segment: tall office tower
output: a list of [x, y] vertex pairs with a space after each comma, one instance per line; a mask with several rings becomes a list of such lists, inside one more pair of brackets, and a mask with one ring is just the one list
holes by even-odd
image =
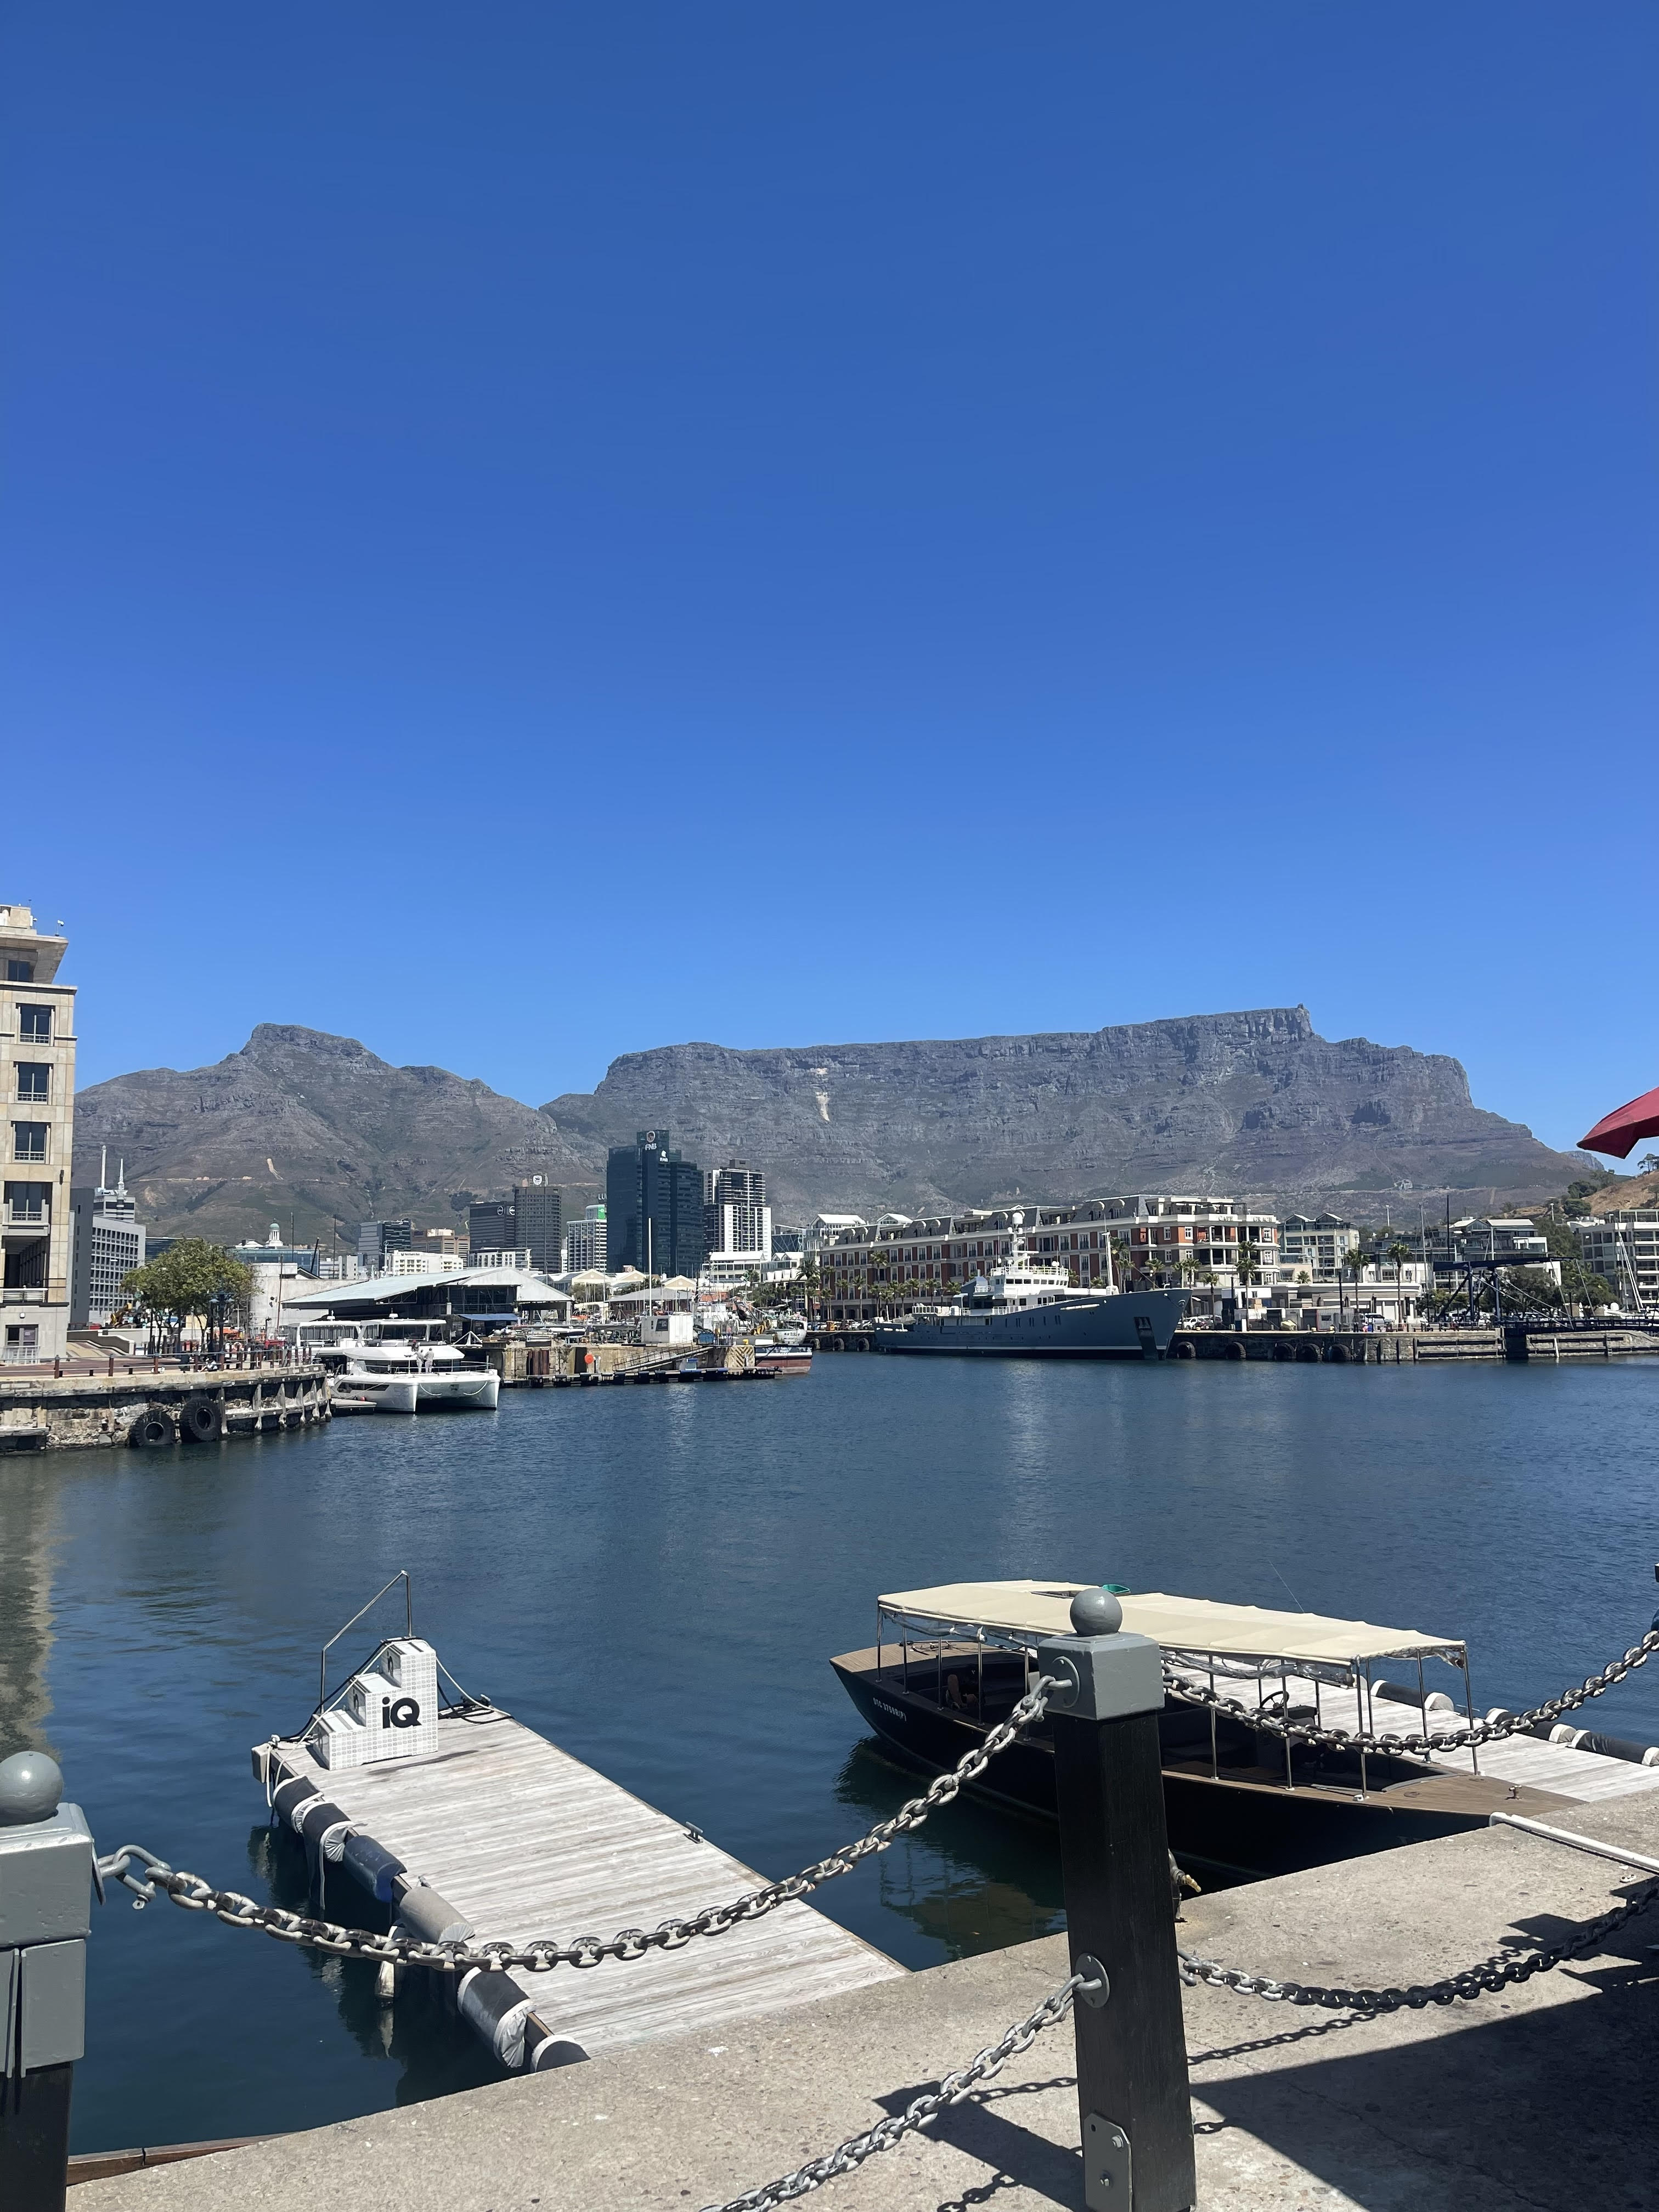
[[563, 1224], [562, 1195], [547, 1176], [537, 1175], [514, 1187], [514, 1200], [516, 1246], [530, 1250], [532, 1267], [548, 1273], [557, 1273], [561, 1266]]
[[771, 1213], [765, 1205], [763, 1173], [735, 1160], [707, 1174], [704, 1212], [704, 1242], [706, 1254], [748, 1253], [771, 1256]]
[[386, 1255], [392, 1250], [410, 1250], [413, 1231], [411, 1219], [362, 1221], [358, 1225], [357, 1250], [360, 1267], [366, 1276], [375, 1276], [384, 1271]]
[[468, 1233], [471, 1253], [508, 1251], [516, 1249], [520, 1242], [516, 1231], [515, 1207], [511, 1198], [473, 1202], [468, 1207]]
[[701, 1170], [670, 1148], [668, 1129], [639, 1131], [634, 1145], [610, 1148], [607, 1164], [607, 1266], [614, 1272], [629, 1266], [660, 1275], [696, 1275], [704, 1255], [703, 1180]]

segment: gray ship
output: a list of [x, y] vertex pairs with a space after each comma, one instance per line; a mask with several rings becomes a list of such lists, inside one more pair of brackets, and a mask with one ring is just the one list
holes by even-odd
[[1188, 1293], [1179, 1290], [1120, 1291], [1110, 1285], [1080, 1290], [1060, 1267], [1036, 1264], [1030, 1259], [1017, 1213], [1012, 1253], [1003, 1268], [979, 1277], [956, 1301], [917, 1306], [906, 1322], [876, 1328], [875, 1348], [891, 1353], [1015, 1357], [1157, 1358], [1165, 1354], [1185, 1310]]

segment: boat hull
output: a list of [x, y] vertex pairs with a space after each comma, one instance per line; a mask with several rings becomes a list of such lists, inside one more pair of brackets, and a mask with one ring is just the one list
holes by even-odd
[[[1422, 1767], [1420, 1779], [1359, 1799], [1352, 1791], [1286, 1786], [1264, 1773], [1260, 1779], [1206, 1771], [1206, 1762], [1171, 1756], [1193, 1746], [1165, 1741], [1164, 1779], [1169, 1844], [1178, 1860], [1211, 1883], [1263, 1878], [1486, 1826], [1499, 1808], [1546, 1820], [1559, 1818], [1565, 1802], [1537, 1790], [1515, 1791], [1496, 1781]], [[936, 1774], [955, 1765], [985, 1735], [978, 1722], [900, 1686], [890, 1665], [877, 1672], [874, 1652], [845, 1654], [830, 1662], [855, 1707], [885, 1747], [905, 1764]], [[1030, 1818], [1056, 1819], [1053, 1746], [1038, 1726], [1000, 1753], [972, 1790], [975, 1794]], [[1189, 1708], [1169, 1708], [1163, 1719], [1169, 1737], [1192, 1736]]]
[[493, 1370], [469, 1370], [462, 1373], [428, 1374], [390, 1377], [374, 1387], [374, 1410], [388, 1413], [410, 1414], [451, 1411], [495, 1410], [498, 1402], [500, 1378]]
[[812, 1363], [812, 1352], [810, 1346], [756, 1346], [755, 1366], [757, 1372], [794, 1375], [810, 1373]]
[[982, 1314], [969, 1310], [939, 1317], [913, 1316], [905, 1326], [876, 1329], [873, 1341], [882, 1352], [915, 1355], [1041, 1358], [1158, 1358], [1166, 1353], [1188, 1302], [1186, 1291], [1169, 1290], [1083, 1295], [1006, 1312]]

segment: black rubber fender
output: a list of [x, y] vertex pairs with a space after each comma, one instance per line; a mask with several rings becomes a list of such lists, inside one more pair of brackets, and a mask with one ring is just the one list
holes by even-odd
[[130, 1427], [127, 1442], [130, 1447], [143, 1449], [158, 1449], [172, 1448], [178, 1441], [178, 1432], [172, 1416], [164, 1407], [151, 1405], [138, 1414]]
[[188, 1443], [206, 1443], [216, 1441], [224, 1431], [224, 1408], [216, 1398], [205, 1393], [191, 1394], [182, 1407], [179, 1418], [179, 1431], [182, 1440]]

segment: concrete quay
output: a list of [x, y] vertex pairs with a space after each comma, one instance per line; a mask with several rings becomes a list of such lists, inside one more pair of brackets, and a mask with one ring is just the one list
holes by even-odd
[[[77, 2186], [74, 2212], [207, 2212], [226, 2205], [287, 2211], [297, 2190], [317, 2212], [695, 2212], [784, 2173], [906, 2105], [1029, 2012], [1067, 1971], [1063, 1936], [927, 1971], [720, 2032], [642, 2044], [582, 2064], [243, 2148]], [[1565, 2204], [1633, 2211], [1653, 2204], [1659, 2166], [1659, 1904], [1610, 1937], [1607, 1949], [1475, 2002], [1374, 2018], [1293, 2008], [1201, 1986], [1184, 1993], [1200, 2203], [1206, 2212], [1536, 2212]], [[1243, 1968], [1323, 1984], [1406, 1985], [1548, 1942], [1633, 1893], [1629, 1869], [1512, 1830], [1483, 1830], [1188, 1901], [1182, 1947]], [[1048, 2211], [1083, 2203], [1071, 2023], [1062, 2021], [976, 2094], [823, 2191], [825, 2212]], [[1646, 1796], [1574, 1809], [1568, 1826], [1653, 1855], [1659, 1850], [1659, 1808]], [[152, 2021], [155, 2057], [165, 2063], [165, 2010]]]
[[[1309, 1330], [1256, 1327], [1246, 1332], [1190, 1327], [1175, 1332], [1166, 1358], [1311, 1364], [1401, 1364], [1482, 1362], [1558, 1364], [1659, 1355], [1659, 1332], [1640, 1329], [1518, 1327], [1498, 1329]], [[878, 1348], [873, 1327], [844, 1323], [811, 1330], [808, 1340], [817, 1352], [871, 1352]]]
[[320, 1369], [307, 1367], [184, 1370], [137, 1359], [117, 1362], [118, 1372], [53, 1376], [36, 1372], [17, 1379], [0, 1379], [0, 1454], [143, 1444], [165, 1449], [181, 1440], [210, 1443], [219, 1437], [310, 1425], [331, 1418], [330, 1384]]

